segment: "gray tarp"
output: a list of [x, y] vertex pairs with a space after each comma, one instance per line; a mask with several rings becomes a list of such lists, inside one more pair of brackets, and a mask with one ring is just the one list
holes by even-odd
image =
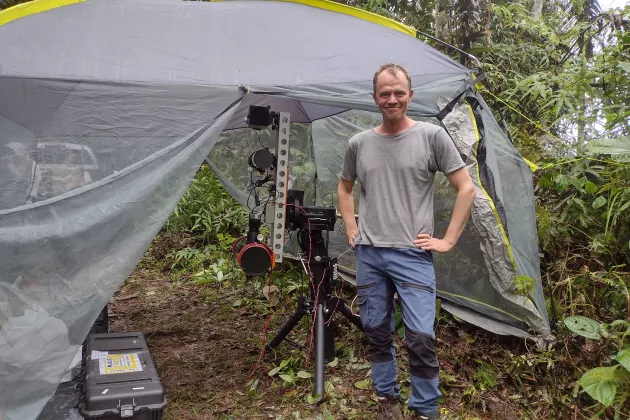
[[[349, 136], [378, 122], [371, 96], [373, 72], [384, 62], [395, 62], [408, 67], [416, 93], [409, 114], [438, 123], [433, 117], [449, 101], [473, 85], [472, 71], [403, 32], [348, 15], [288, 2], [244, 1], [203, 3], [163, 0], [88, 0], [9, 21], [0, 26], [0, 411], [7, 420], [33, 420], [66, 374], [77, 350], [103, 306], [127, 277], [165, 221], [206, 156], [233, 196], [245, 202], [246, 158], [262, 142], [272, 146], [267, 132], [256, 134], [241, 125], [247, 104], [270, 99], [244, 92], [272, 94], [275, 110], [290, 110], [293, 116], [291, 186], [307, 190], [308, 200], [334, 205], [338, 170]], [[538, 267], [531, 173], [496, 125], [489, 110], [482, 109], [487, 161], [482, 165], [495, 180], [490, 200], [503, 205], [502, 214], [516, 264], [511, 273], [535, 278], [535, 302], [540, 318], [530, 322], [519, 312], [529, 303], [506, 298], [510, 284], [501, 268], [493, 281], [490, 254], [504, 256], [506, 241], [482, 246], [479, 226], [496, 233], [497, 219], [470, 222], [454, 254], [435, 261], [444, 298], [450, 298], [451, 307], [491, 330], [549, 332]], [[436, 232], [444, 232], [455, 195], [444, 177], [439, 178], [436, 193]], [[347, 247], [341, 224], [331, 238], [331, 255], [340, 255]], [[350, 273], [354, 264], [351, 252], [340, 260]], [[456, 123], [456, 130], [470, 130], [469, 126]], [[508, 326], [498, 330], [496, 321]], [[57, 5], [60, 1], [38, 0]]]

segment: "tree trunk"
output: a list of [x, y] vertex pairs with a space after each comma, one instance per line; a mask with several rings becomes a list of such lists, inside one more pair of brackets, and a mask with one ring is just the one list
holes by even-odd
[[538, 17], [541, 15], [543, 6], [544, 4], [544, 0], [534, 0], [531, 12], [533, 17]]
[[434, 24], [435, 32], [434, 36], [438, 39], [442, 40], [442, 35], [443, 17], [441, 11], [440, 4], [440, 0], [436, 0], [435, 3], [435, 11]]
[[580, 93], [580, 101], [577, 119], [577, 138], [578, 148], [584, 144], [585, 139], [586, 123], [585, 118], [586, 96], [584, 93]]

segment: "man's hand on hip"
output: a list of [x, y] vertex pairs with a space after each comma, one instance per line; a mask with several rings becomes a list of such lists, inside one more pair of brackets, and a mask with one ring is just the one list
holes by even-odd
[[347, 232], [347, 234], [350, 246], [353, 248], [354, 248], [354, 243], [357, 232], [357, 230], [352, 230], [354, 231]]
[[455, 245], [444, 239], [440, 239], [432, 237], [428, 234], [419, 234], [417, 239], [413, 241], [415, 246], [423, 249], [427, 251], [434, 251], [440, 253], [445, 253], [451, 250]]

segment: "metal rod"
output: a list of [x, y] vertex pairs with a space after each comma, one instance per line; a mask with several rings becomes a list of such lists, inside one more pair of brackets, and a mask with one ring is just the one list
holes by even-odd
[[315, 385], [313, 393], [313, 396], [322, 399], [324, 396], [324, 378], [325, 364], [324, 351], [325, 343], [324, 326], [325, 328], [324, 319], [324, 306], [322, 303], [318, 303], [317, 308], [316, 323], [315, 327], [316, 333], [315, 353], [316, 357], [315, 369], [316, 373], [315, 378]]
[[417, 39], [419, 34], [441, 44], [458, 52], [465, 55], [475, 61], [480, 72], [482, 71], [482, 67], [481, 64], [477, 58], [471, 54], [464, 51], [446, 42], [432, 36], [423, 32], [416, 30], [417, 36], [416, 34]]

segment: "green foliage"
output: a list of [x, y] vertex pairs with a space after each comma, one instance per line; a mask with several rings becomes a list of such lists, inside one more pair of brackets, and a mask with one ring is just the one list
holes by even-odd
[[628, 98], [630, 94], [630, 86], [627, 82], [626, 63], [630, 62], [628, 28], [628, 21], [600, 11], [595, 2], [589, 2], [588, 8], [575, 7], [582, 2], [549, 2], [550, 7], [558, 7], [538, 17], [534, 16], [525, 2], [494, 2], [488, 6], [492, 15], [486, 28], [492, 32], [492, 37], [477, 37], [472, 49], [476, 50], [488, 77], [485, 85], [495, 95], [488, 97], [488, 101], [506, 125], [516, 146], [530, 159], [539, 160], [574, 153], [591, 139], [612, 136], [626, 136], [630, 134]]
[[628, 371], [618, 371], [619, 365], [595, 368], [588, 371], [582, 376], [579, 382], [580, 386], [594, 399], [598, 401], [605, 406], [611, 406], [614, 402], [617, 391], [617, 387], [620, 382], [627, 380], [628, 375]]
[[[277, 132], [269, 128], [262, 130], [244, 128], [224, 131], [209, 154], [209, 159], [215, 169], [237, 190], [236, 194], [246, 197], [249, 195], [251, 182], [256, 180], [257, 174], [252, 172], [247, 164], [249, 156], [261, 147], [274, 148]], [[289, 159], [289, 181], [292, 188], [305, 191], [304, 203], [311, 204], [315, 201], [316, 172], [314, 161], [310, 124], [292, 123], [289, 136], [291, 147]], [[249, 196], [247, 205], [251, 210], [255, 205], [254, 196]], [[262, 202], [267, 192], [261, 188], [259, 197]]]
[[588, 145], [589, 152], [594, 155], [609, 155], [618, 162], [626, 163], [630, 163], [630, 137], [627, 136], [623, 137], [608, 139], [599, 139], [590, 141]]
[[536, 196], [539, 236], [543, 250], [552, 255], [562, 254], [562, 250], [568, 247], [580, 252], [582, 263], [603, 265], [603, 268], [621, 263], [630, 256], [627, 239], [630, 235], [630, 226], [627, 222], [630, 218], [630, 167], [604, 163], [596, 164], [588, 160], [579, 160], [572, 162], [572, 166], [564, 165], [546, 169], [538, 180]]
[[515, 293], [519, 294], [519, 295], [528, 297], [531, 296], [534, 290], [535, 280], [528, 276], [521, 275], [517, 275], [515, 279]]
[[630, 333], [630, 323], [624, 320], [617, 320], [610, 324], [604, 323], [599, 323], [592, 319], [582, 316], [571, 316], [564, 319], [565, 324], [572, 332], [592, 340], [604, 340], [610, 343], [617, 353], [614, 359], [617, 363], [610, 366], [603, 366], [590, 369], [583, 374], [579, 381], [580, 387], [594, 399], [606, 407], [612, 406], [623, 407], [626, 402], [630, 400], [630, 342], [626, 343], [626, 338]]
[[226, 191], [209, 167], [204, 164], [200, 169], [190, 186], [167, 221], [166, 228], [169, 232], [184, 231], [199, 235], [207, 241], [217, 240], [220, 234], [232, 234], [236, 235], [243, 231], [247, 223], [247, 210], [233, 199], [230, 194]]
[[497, 373], [493, 366], [482, 362], [475, 373], [474, 378], [476, 382], [476, 386], [482, 391], [496, 387], [498, 384]]
[[[204, 253], [196, 248], [184, 248], [180, 250], [169, 254], [169, 255], [174, 261], [171, 267], [172, 269], [194, 266], [200, 263], [198, 261], [203, 259]], [[192, 261], [196, 261], [195, 262], [191, 264]]]
[[295, 357], [291, 357], [281, 361], [279, 365], [268, 372], [268, 376], [272, 377], [276, 376], [283, 380], [283, 386], [287, 387], [298, 383], [302, 381], [311, 379], [314, 376], [309, 372], [302, 370], [304, 362], [302, 358]]
[[599, 324], [595, 321], [587, 317], [581, 316], [571, 316], [565, 318], [564, 321], [565, 325], [574, 333], [590, 339], [600, 340], [599, 329]]
[[235, 280], [244, 277], [242, 270], [234, 262], [224, 258], [222, 258], [217, 261], [210, 264], [208, 268], [205, 268], [193, 275], [194, 281], [199, 284], [218, 283]]

